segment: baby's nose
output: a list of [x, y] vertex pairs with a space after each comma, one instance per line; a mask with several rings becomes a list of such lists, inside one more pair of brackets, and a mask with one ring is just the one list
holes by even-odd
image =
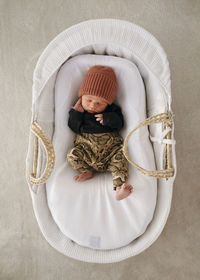
[[91, 104], [93, 106], [91, 107], [96, 107], [97, 106], [97, 102], [96, 104], [95, 102]]

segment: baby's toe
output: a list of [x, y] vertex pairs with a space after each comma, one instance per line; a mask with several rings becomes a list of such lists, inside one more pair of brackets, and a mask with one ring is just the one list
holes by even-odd
[[123, 183], [122, 187], [123, 189], [127, 189], [127, 184], [125, 183]]
[[75, 175], [77, 176], [74, 176], [74, 180], [79, 181], [79, 175]]
[[126, 184], [125, 189], [130, 192], [134, 191], [133, 190], [133, 186], [129, 184]]

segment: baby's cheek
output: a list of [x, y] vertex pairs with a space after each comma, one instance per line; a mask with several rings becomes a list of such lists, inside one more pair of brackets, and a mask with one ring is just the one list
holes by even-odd
[[107, 106], [102, 105], [104, 106], [99, 107], [100, 111], [104, 111], [105, 110]]

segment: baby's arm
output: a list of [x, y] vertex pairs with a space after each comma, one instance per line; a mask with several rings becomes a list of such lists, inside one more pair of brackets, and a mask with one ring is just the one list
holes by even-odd
[[112, 111], [110, 112], [106, 112], [102, 114], [99, 114], [95, 115], [97, 121], [98, 121], [103, 125], [108, 126], [114, 129], [120, 130], [123, 127], [124, 123], [122, 112], [120, 107], [114, 104], [112, 106]]
[[81, 105], [81, 100], [80, 98], [74, 106], [73, 106], [69, 112], [68, 126], [76, 133], [81, 133], [81, 128], [83, 120], [83, 114], [84, 110], [82, 106]]
[[123, 127], [124, 121], [123, 123], [123, 118], [122, 114], [121, 117], [118, 113], [114, 112], [107, 112], [109, 113], [104, 113], [103, 116], [103, 125], [108, 126], [115, 129], [119, 130]]

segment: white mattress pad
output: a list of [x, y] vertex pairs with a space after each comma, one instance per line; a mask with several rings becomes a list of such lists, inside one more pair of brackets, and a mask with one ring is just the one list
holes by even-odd
[[[146, 118], [146, 96], [143, 81], [136, 65], [126, 59], [113, 56], [85, 54], [73, 57], [68, 60], [61, 68], [58, 73], [55, 86], [55, 130], [52, 142], [54, 146], [56, 159], [53, 173], [47, 182], [46, 186], [48, 205], [53, 218], [62, 233], [78, 244], [87, 247], [95, 249], [112, 249], [121, 247], [126, 245], [144, 233], [147, 227], [152, 220], [156, 204], [157, 190], [157, 179], [145, 176], [137, 171], [133, 166], [129, 164], [129, 178], [127, 182], [134, 186], [134, 191], [129, 197], [118, 202], [115, 198], [115, 192], [113, 188], [112, 176], [110, 172], [98, 173], [91, 179], [83, 182], [77, 182], [72, 178], [78, 173], [70, 166], [66, 160], [67, 153], [73, 146], [75, 134], [68, 126], [68, 112], [78, 99], [78, 90], [85, 75], [91, 66], [96, 65], [106, 65], [112, 67], [116, 73], [118, 84], [118, 88], [115, 103], [121, 107], [125, 122], [125, 126], [119, 133], [124, 137], [141, 121]], [[142, 167], [151, 170], [155, 170], [155, 164], [153, 148], [149, 138], [149, 131], [147, 127], [142, 127], [130, 138], [128, 150], [131, 158]]]

